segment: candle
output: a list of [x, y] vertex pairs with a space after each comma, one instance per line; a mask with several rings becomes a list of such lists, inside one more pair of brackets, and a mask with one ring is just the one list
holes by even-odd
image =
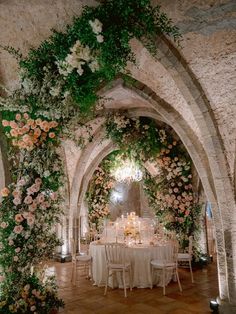
[[124, 215], [122, 213], [121, 217], [122, 221], [124, 219]]

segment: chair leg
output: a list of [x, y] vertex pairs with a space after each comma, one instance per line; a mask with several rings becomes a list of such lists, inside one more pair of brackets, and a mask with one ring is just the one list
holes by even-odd
[[129, 277], [130, 287], [130, 291], [132, 291], [132, 287], [133, 283], [132, 277], [131, 266], [129, 269]]
[[74, 286], [76, 285], [77, 273], [77, 267], [76, 263], [74, 263], [73, 268], [73, 281], [72, 282]]
[[91, 279], [93, 282], [93, 264], [91, 260], [90, 265], [90, 273]]
[[123, 269], [123, 280], [124, 290], [124, 294], [126, 298], [127, 296], [126, 286], [125, 275], [125, 269]]
[[166, 278], [165, 273], [165, 266], [163, 269], [163, 294], [164, 296], [166, 292], [165, 289], [165, 285], [166, 281], [165, 276]]
[[178, 283], [180, 291], [181, 292], [182, 292], [182, 288], [179, 277], [178, 273], [178, 269], [176, 267], [176, 276]]
[[72, 263], [72, 268], [71, 277], [71, 281], [73, 284], [74, 276], [74, 263]]
[[107, 268], [106, 273], [106, 282], [105, 286], [104, 295], [108, 294], [107, 293], [108, 282], [109, 276], [109, 268]]
[[191, 280], [193, 284], [194, 282], [193, 275], [191, 263], [191, 260], [189, 260], [189, 265], [191, 276]]
[[154, 272], [154, 268], [151, 264], [151, 285], [150, 287], [152, 290], [153, 286], [153, 282]]

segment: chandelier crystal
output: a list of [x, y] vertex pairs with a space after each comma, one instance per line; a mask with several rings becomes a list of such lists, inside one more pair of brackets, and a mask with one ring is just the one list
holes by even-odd
[[133, 182], [137, 182], [142, 180], [143, 176], [143, 174], [137, 163], [134, 162], [134, 160], [127, 159], [121, 162], [123, 163], [117, 168], [113, 171], [113, 177], [114, 177], [116, 181], [124, 183], [129, 184]]

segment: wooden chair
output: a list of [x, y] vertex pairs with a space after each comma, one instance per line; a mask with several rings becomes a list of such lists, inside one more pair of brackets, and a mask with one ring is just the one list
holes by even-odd
[[166, 258], [162, 260], [152, 260], [151, 263], [151, 269], [152, 277], [153, 279], [154, 271], [157, 270], [162, 271], [163, 292], [163, 295], [165, 295], [166, 289], [165, 290], [166, 284], [166, 276], [167, 272], [171, 272], [172, 277], [174, 275], [175, 275], [177, 279], [180, 291], [182, 292], [182, 288], [180, 282], [178, 272], [178, 264], [177, 260], [178, 252], [178, 242], [176, 241], [174, 242], [173, 243], [173, 249], [171, 258]]
[[125, 276], [127, 271], [129, 275], [129, 281], [130, 291], [132, 291], [132, 283], [131, 266], [130, 262], [126, 262], [125, 259], [125, 247], [123, 244], [117, 243], [107, 243], [105, 245], [106, 267], [106, 281], [104, 295], [108, 294], [107, 293], [107, 290], [109, 277], [114, 275], [114, 273], [118, 272], [122, 273], [124, 290], [124, 296], [127, 297], [126, 286], [126, 280]]
[[188, 248], [186, 253], [178, 253], [178, 262], [188, 262], [190, 270], [191, 276], [191, 280], [193, 284], [194, 282], [194, 280], [193, 275], [191, 262], [192, 260], [192, 256], [193, 250], [192, 252], [193, 241], [193, 237], [191, 236], [189, 236], [189, 243]]
[[81, 255], [77, 255], [76, 252], [76, 244], [73, 238], [70, 239], [71, 245], [72, 262], [72, 266], [71, 283], [72, 281], [73, 285], [76, 285], [77, 271], [79, 269], [84, 269], [85, 273], [86, 275], [87, 273], [87, 278], [89, 278], [91, 273], [91, 278], [93, 278], [92, 273], [92, 257], [86, 252], [85, 254]]

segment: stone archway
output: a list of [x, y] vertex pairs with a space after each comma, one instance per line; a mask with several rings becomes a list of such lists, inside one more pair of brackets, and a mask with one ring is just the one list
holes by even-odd
[[[219, 199], [219, 195], [224, 196], [224, 193], [221, 192], [225, 190], [224, 182], [226, 177], [226, 187], [229, 187], [232, 192], [232, 189], [228, 175], [227, 168], [227, 162], [223, 154], [223, 149], [221, 145], [221, 141], [218, 137], [217, 129], [215, 129], [214, 122], [209, 112], [205, 95], [198, 92], [198, 86], [194, 86], [194, 96], [190, 93], [189, 86], [183, 85], [182, 88], [185, 92], [188, 91], [188, 97], [191, 101], [190, 105], [194, 108], [193, 112], [197, 115], [197, 121], [201, 131], [202, 147], [209, 162], [208, 170], [211, 169], [212, 171], [205, 172], [205, 175], [201, 176], [202, 179], [212, 172], [212, 180], [211, 184], [213, 194], [218, 195], [218, 200], [212, 203], [215, 204], [215, 222], [218, 233], [217, 237], [218, 239], [218, 253], [220, 285], [220, 294], [221, 298], [226, 299], [230, 298], [228, 287], [228, 282], [227, 277], [228, 269], [226, 269], [225, 252], [225, 243], [223, 231], [223, 223], [220, 211], [218, 209], [219, 206], [223, 211], [227, 211], [230, 206], [234, 207], [233, 198], [231, 193], [231, 199], [229, 207], [225, 207], [226, 205], [225, 199]], [[146, 86], [141, 84], [141, 89], [140, 94], [145, 96], [147, 101], [164, 104], [161, 98]], [[182, 125], [185, 130], [191, 131], [191, 128], [187, 128], [188, 124], [183, 118]], [[198, 150], [197, 145], [192, 145], [190, 140], [187, 145], [196, 147], [196, 151]], [[170, 105], [168, 110], [172, 111], [172, 105]], [[221, 160], [217, 160], [216, 156], [220, 156]], [[218, 184], [221, 179], [223, 179], [223, 183]], [[227, 263], [232, 265], [232, 259]], [[182, 73], [188, 76], [184, 71], [182, 68]], [[173, 116], [172, 123], [176, 120]], [[227, 223], [225, 226], [229, 226], [229, 221]], [[209, 123], [211, 127], [207, 127]], [[189, 151], [192, 151], [189, 146]], [[194, 138], [197, 138], [196, 134]], [[195, 101], [197, 98], [198, 102]], [[181, 79], [181, 72], [180, 76]]]

